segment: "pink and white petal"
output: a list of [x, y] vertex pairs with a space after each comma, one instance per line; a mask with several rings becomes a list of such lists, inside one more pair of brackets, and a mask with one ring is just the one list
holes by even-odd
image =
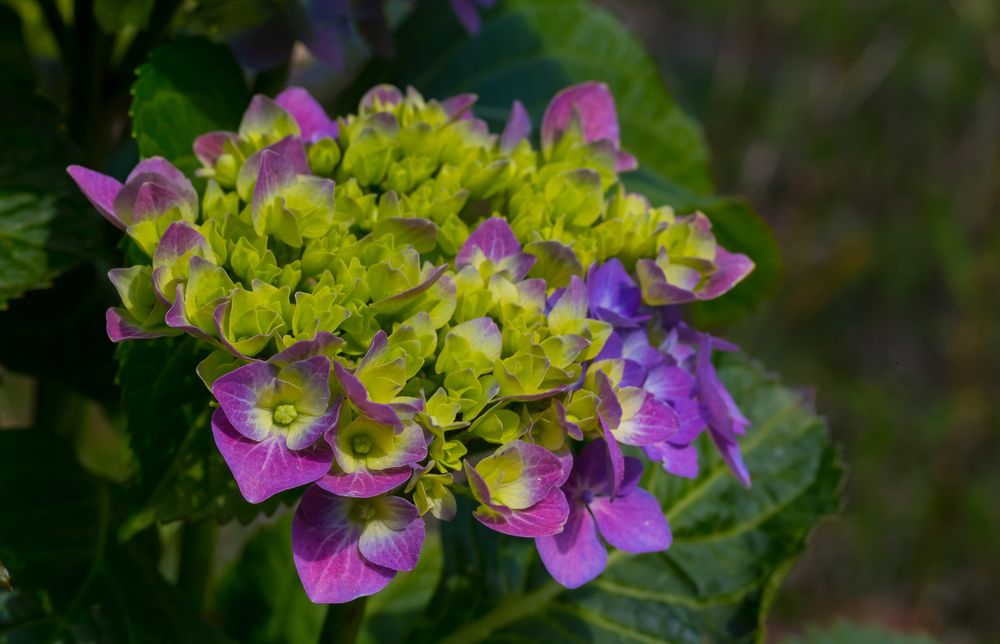
[[[341, 499], [318, 488], [312, 487], [306, 491], [294, 516], [292, 527], [292, 546], [294, 563], [307, 595], [314, 603], [345, 603], [362, 596], [372, 595], [386, 586], [395, 575], [395, 571], [371, 563], [363, 558], [358, 546], [362, 529], [347, 518], [347, 509], [351, 500]], [[323, 513], [340, 521], [313, 521], [311, 517], [322, 518]]]
[[330, 492], [342, 496], [360, 498], [369, 498], [383, 494], [405, 483], [410, 477], [413, 470], [409, 467], [401, 467], [384, 470], [372, 471], [362, 468], [353, 473], [348, 474], [335, 462], [327, 473], [321, 478], [316, 481], [317, 485]]
[[596, 523], [590, 514], [582, 504], [572, 509], [563, 531], [557, 535], [535, 538], [535, 544], [545, 568], [556, 581], [568, 589], [577, 588], [596, 578], [604, 570], [607, 560], [606, 548], [599, 538]]
[[280, 492], [310, 483], [322, 477], [329, 469], [333, 458], [332, 449], [324, 442], [320, 441], [308, 449], [296, 451], [288, 449], [282, 436], [274, 434], [259, 442], [251, 440], [239, 433], [227, 419], [225, 413], [218, 408], [212, 416], [212, 429], [216, 444], [235, 478], [242, 494], [250, 503], [258, 503]]
[[359, 546], [362, 556], [371, 563], [398, 571], [408, 571], [413, 569], [417, 564], [425, 536], [425, 525], [416, 507], [402, 498], [388, 496], [369, 501], [376, 506], [376, 516], [366, 524], [361, 533]]
[[569, 506], [563, 492], [555, 487], [547, 496], [531, 507], [523, 510], [506, 510], [499, 511], [481, 506], [474, 512], [474, 516], [484, 525], [498, 532], [512, 536], [523, 537], [539, 537], [559, 534], [563, 529], [569, 514]]
[[252, 362], [218, 378], [212, 385], [212, 391], [229, 421], [236, 430], [247, 438], [256, 441], [262, 440], [269, 435], [272, 428], [271, 412], [258, 406], [261, 395], [273, 384], [278, 372], [277, 367], [264, 362]]
[[634, 553], [656, 552], [666, 550], [671, 545], [672, 537], [669, 526], [656, 498], [644, 490], [636, 488], [627, 495], [618, 497], [595, 497], [588, 505], [597, 523], [600, 533], [609, 544], [621, 550]]

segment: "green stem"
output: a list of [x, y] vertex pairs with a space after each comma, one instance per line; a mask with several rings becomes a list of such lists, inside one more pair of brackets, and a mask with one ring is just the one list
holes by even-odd
[[217, 527], [214, 521], [210, 519], [186, 523], [183, 528], [178, 576], [178, 586], [189, 599], [192, 605], [200, 611], [204, 606], [214, 560], [215, 542]]
[[318, 641], [319, 644], [354, 644], [364, 621], [365, 606], [367, 598], [363, 596], [345, 604], [331, 604], [328, 608], [322, 627]]

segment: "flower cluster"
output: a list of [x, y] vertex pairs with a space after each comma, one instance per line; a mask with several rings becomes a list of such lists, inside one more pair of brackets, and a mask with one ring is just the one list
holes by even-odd
[[448, 521], [456, 515], [456, 493], [474, 498], [476, 520], [503, 534], [534, 539], [543, 562], [558, 582], [573, 588], [599, 575], [607, 558], [603, 540], [628, 552], [659, 551], [670, 546], [671, 533], [657, 501], [639, 486], [643, 454], [677, 476], [695, 477], [699, 468], [694, 440], [705, 430], [741, 483], [750, 484], [737, 441], [748, 425], [714, 371], [712, 353], [736, 348], [679, 322], [678, 304], [720, 296], [750, 272], [752, 261], [718, 247], [705, 215], [678, 216], [622, 189], [617, 173], [636, 167], [636, 160], [621, 148], [614, 102], [606, 86], [586, 82], [558, 93], [542, 118], [540, 150], [530, 143], [532, 124], [523, 106], [515, 102], [504, 131], [496, 136], [472, 112], [475, 96], [460, 95], [440, 102], [389, 86], [373, 87], [354, 114], [334, 120], [300, 87], [253, 99], [237, 132], [208, 132], [193, 141], [203, 192], [164, 158], [144, 159], [123, 182], [74, 165], [68, 171], [96, 208], [148, 255], [148, 262], [109, 273], [123, 304], [107, 312], [107, 332], [114, 341], [189, 333], [205, 343], [207, 355], [197, 370], [218, 404], [211, 421], [215, 441], [246, 499], [254, 504], [288, 489], [307, 486], [292, 523], [294, 560], [306, 591], [316, 602], [341, 602], [379, 591], [398, 572], [414, 568], [424, 539], [426, 514]]

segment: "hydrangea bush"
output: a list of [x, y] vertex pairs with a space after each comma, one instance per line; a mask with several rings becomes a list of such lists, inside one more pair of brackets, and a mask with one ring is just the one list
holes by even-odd
[[696, 439], [705, 432], [739, 483], [751, 486], [738, 441], [750, 425], [715, 372], [713, 354], [737, 348], [684, 322], [683, 305], [721, 296], [751, 272], [754, 262], [717, 244], [709, 218], [700, 213], [680, 216], [624, 189], [618, 175], [636, 168], [636, 159], [622, 148], [614, 101], [605, 85], [588, 81], [559, 91], [545, 111], [537, 146], [525, 107], [515, 101], [503, 131], [495, 134], [474, 114], [475, 95], [428, 101], [415, 90], [378, 85], [363, 97], [356, 113], [333, 118], [301, 87], [252, 98], [237, 132], [206, 132], [191, 143], [202, 167], [190, 178], [161, 156], [143, 159], [123, 182], [76, 165], [67, 171], [100, 213], [129, 237], [141, 262], [109, 273], [122, 305], [107, 311], [107, 334], [116, 343], [189, 333], [206, 348], [197, 373], [214, 397], [211, 432], [245, 499], [256, 504], [286, 490], [302, 489], [292, 525], [292, 558], [307, 594], [314, 602], [339, 603], [378, 592], [400, 571], [413, 570], [420, 556], [428, 517], [450, 522], [458, 510], [456, 495], [472, 498], [476, 521], [511, 538], [533, 539], [544, 566], [558, 583], [574, 589], [600, 576], [608, 557], [606, 546], [637, 554], [669, 549], [672, 533], [656, 498], [640, 486], [644, 468], [661, 468], [673, 476], [693, 478], [700, 472]]

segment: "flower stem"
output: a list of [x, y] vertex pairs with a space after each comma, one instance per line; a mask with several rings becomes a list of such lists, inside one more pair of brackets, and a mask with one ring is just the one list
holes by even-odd
[[318, 644], [354, 644], [364, 621], [365, 606], [367, 598], [363, 596], [344, 604], [331, 604], [328, 608], [320, 634]]

